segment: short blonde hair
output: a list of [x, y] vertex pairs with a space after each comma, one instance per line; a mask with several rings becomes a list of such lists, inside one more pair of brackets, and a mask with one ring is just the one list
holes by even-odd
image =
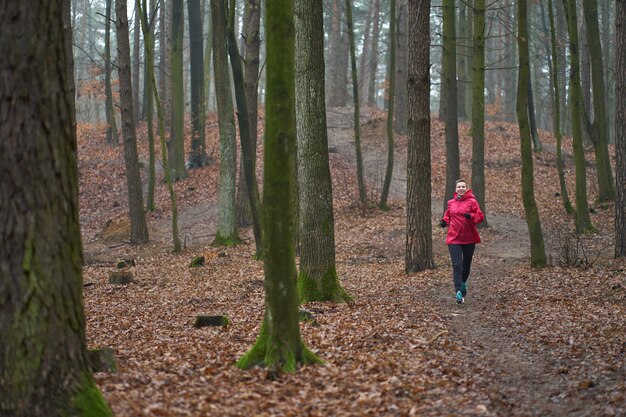
[[463, 182], [467, 185], [465, 186], [469, 186], [469, 184], [465, 179], [461, 178], [459, 179], [457, 179], [455, 183], [455, 188], [457, 184], [458, 186], [458, 183]]

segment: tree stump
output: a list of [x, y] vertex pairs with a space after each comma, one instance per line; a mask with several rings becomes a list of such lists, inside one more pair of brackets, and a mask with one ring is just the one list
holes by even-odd
[[197, 315], [193, 326], [197, 328], [210, 326], [215, 327], [224, 327], [229, 325], [230, 321], [227, 316], [221, 315], [209, 316], [211, 315]]
[[101, 349], [90, 349], [88, 352], [88, 358], [89, 366], [93, 372], [104, 372], [117, 373], [117, 365], [113, 349], [109, 348], [103, 348]]
[[131, 271], [109, 271], [108, 283], [113, 284], [124, 285], [133, 282], [133, 275]]

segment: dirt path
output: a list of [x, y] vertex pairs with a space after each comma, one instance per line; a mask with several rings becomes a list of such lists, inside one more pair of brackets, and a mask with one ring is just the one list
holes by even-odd
[[[526, 262], [530, 249], [527, 227], [523, 219], [511, 216], [487, 213], [490, 226], [490, 236], [494, 236], [488, 244], [478, 244], [466, 303], [461, 305], [454, 304], [451, 278], [449, 285], [441, 285], [428, 295], [429, 301], [449, 322], [451, 337], [461, 341], [463, 348], [458, 359], [461, 371], [473, 375], [474, 387], [488, 393], [491, 402], [487, 409], [477, 414], [533, 416], [560, 415], [585, 415], [581, 400], [569, 397], [565, 401], [566, 376], [559, 373], [557, 364], [542, 350], [535, 349], [519, 335], [519, 329], [509, 327], [501, 320], [502, 310], [497, 308], [512, 294], [502, 294], [498, 280], [507, 280], [511, 270]], [[365, 137], [362, 145], [366, 182], [370, 188], [379, 189], [386, 163], [384, 122], [379, 122], [379, 126], [374, 126], [374, 137]], [[329, 146], [348, 160], [354, 162], [354, 144], [350, 113], [353, 109], [335, 109], [328, 117], [329, 129]], [[396, 150], [394, 157], [394, 172], [390, 190], [390, 198], [401, 201], [406, 197], [406, 155]], [[447, 249], [443, 243], [434, 241], [434, 249], [437, 255], [447, 259]], [[458, 410], [458, 414], [474, 415], [477, 410]], [[433, 200], [433, 214], [439, 210], [439, 201]], [[367, 114], [362, 120], [368, 120]]]

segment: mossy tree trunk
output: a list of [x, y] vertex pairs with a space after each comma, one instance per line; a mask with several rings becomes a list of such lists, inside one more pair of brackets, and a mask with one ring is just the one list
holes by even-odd
[[[88, 366], [82, 291], [82, 255], [79, 224], [77, 151], [72, 100], [70, 94], [63, 25], [63, 0], [50, 1], [24, 0], [3, 3], [0, 24], [3, 29], [0, 36], [0, 112], [3, 116], [0, 128], [0, 218], [5, 219], [0, 224], [0, 260], [2, 278], [0, 284], [0, 415], [16, 417], [79, 416], [111, 416], [112, 412], [96, 386]], [[28, 28], [28, 36], [24, 36], [24, 28]]]
[[582, 135], [581, 116], [584, 109], [582, 103], [582, 96], [580, 80], [580, 66], [577, 16], [575, 0], [563, 0], [564, 9], [566, 15], [569, 38], [570, 62], [570, 101], [574, 159], [575, 164], [576, 180], [575, 200], [576, 202], [576, 229], [577, 233], [586, 233], [594, 230], [588, 211], [586, 175], [586, 167]]
[[395, 101], [395, 79], [396, 57], [396, 38], [397, 34], [396, 25], [396, 0], [390, 0], [390, 7], [389, 45], [389, 63], [388, 74], [389, 86], [387, 120], [387, 164], [379, 205], [380, 210], [390, 210], [387, 202], [393, 173], [394, 157], [394, 134], [393, 121]]
[[598, 202], [614, 201], [615, 197], [615, 191], [608, 147], [610, 131], [608, 119], [604, 71], [602, 48], [600, 36], [597, 0], [583, 0], [585, 20], [587, 27], [587, 37], [590, 48], [593, 107], [593, 113], [594, 117], [591, 136], [595, 154], [597, 171], [598, 193]]
[[191, 127], [191, 147], [188, 158], [188, 164], [190, 168], [201, 167], [205, 166], [208, 160], [206, 152], [205, 137], [204, 77], [203, 42], [202, 17], [200, 9], [200, 0], [187, 0], [189, 24], [190, 54], [190, 65]]
[[183, 0], [171, 0], [172, 20], [171, 30], [172, 42], [170, 71], [171, 115], [170, 138], [168, 142], [168, 161], [173, 181], [177, 181], [186, 178], [188, 174], [185, 165], [184, 136], [184, 110], [185, 106], [184, 99], [183, 58], [184, 13]]
[[407, 131], [408, 135], [407, 178], [407, 195], [406, 200], [407, 212], [405, 266], [405, 272], [409, 273], [434, 268], [434, 262], [432, 248], [432, 231], [431, 216], [423, 213], [431, 213], [431, 187], [430, 132], [430, 18], [430, 0], [410, 0], [408, 6], [409, 37], [408, 82], [407, 86], [408, 96], [408, 112]]
[[142, 244], [148, 242], [148, 232], [144, 210], [141, 177], [140, 177], [135, 126], [131, 77], [129, 33], [129, 28], [127, 16], [126, 0], [116, 0], [117, 43], [118, 47], [118, 74], [120, 82], [120, 97], [125, 167], [126, 181], [128, 190], [129, 212], [131, 227], [130, 240], [131, 244]]
[[522, 197], [530, 238], [531, 266], [537, 268], [544, 267], [546, 263], [546, 257], [543, 236], [538, 212], [535, 200], [531, 135], [528, 111], [528, 85], [530, 81], [530, 72], [528, 42], [528, 14], [526, 0], [518, 0], [518, 32], [517, 36], [518, 42], [519, 63], [517, 99], [517, 116], [521, 139], [520, 143], [522, 164]]
[[[335, 249], [332, 186], [329, 162], [324, 83], [323, 16], [323, 7], [322, 0], [295, 1], [296, 40], [295, 79], [297, 134], [297, 168], [298, 172], [300, 265], [297, 285], [300, 302], [317, 301], [342, 301], [350, 299], [339, 283], [335, 265]], [[359, 91], [357, 82], [355, 90]], [[352, 76], [356, 75], [355, 67]], [[349, 8], [348, 15], [352, 15]]]
[[[359, 198], [360, 203], [363, 207], [367, 204], [366, 188], [364, 179], [363, 164], [363, 160], [361, 148], [360, 133], [360, 100], [357, 75], [354, 33], [352, 14], [352, 5], [350, 0], [346, 0], [346, 13], [350, 48], [351, 68], [353, 91], [354, 115], [354, 133], [356, 161], [356, 170]], [[326, 136], [325, 115], [324, 116], [324, 136], [327, 142]], [[323, 61], [321, 70], [323, 78], [324, 68]], [[308, 65], [314, 65], [314, 62], [309, 62]], [[322, 37], [323, 40], [323, 32]]]
[[234, 245], [239, 241], [235, 210], [236, 204], [236, 136], [232, 95], [230, 84], [227, 44], [226, 21], [220, 17], [225, 15], [223, 0], [211, 0], [211, 6], [214, 68], [215, 84], [220, 140], [220, 161], [218, 207], [218, 225], [214, 243], [221, 245]]
[[443, 12], [443, 42], [442, 65], [442, 86], [440, 116], [444, 118], [445, 131], [446, 153], [446, 182], [442, 214], [447, 208], [447, 201], [451, 199], [455, 190], [455, 182], [460, 176], [460, 164], [457, 108], [456, 52], [455, 0], [443, 0], [442, 8]]
[[485, 169], [485, 157], [484, 153], [485, 137], [484, 133], [485, 111], [484, 107], [485, 103], [484, 93], [485, 83], [485, 42], [486, 38], [485, 11], [485, 0], [474, 0], [473, 15], [473, 39], [472, 82], [471, 128], [472, 136], [472, 189], [480, 206], [485, 214], [485, 220], [477, 226], [483, 228], [488, 227], [486, 212], [486, 192]]
[[[616, 160], [616, 185], [615, 220], [615, 257], [626, 257], [626, 72], [618, 70], [616, 78], [616, 89], [615, 93], [616, 103], [616, 110], [615, 114], [616, 120], [615, 138]], [[616, 0], [616, 15], [615, 19], [616, 25], [616, 40], [615, 63], [617, 68], [626, 68], [626, 0]]]
[[561, 110], [562, 104], [560, 91], [561, 87], [559, 80], [560, 64], [558, 53], [556, 37], [556, 30], [552, 0], [548, 0], [548, 10], [550, 25], [551, 42], [552, 70], [551, 75], [552, 79], [554, 108], [553, 111], [553, 121], [554, 133], [556, 140], [556, 166], [559, 179], [560, 190], [563, 203], [565, 209], [568, 214], [574, 214], [574, 210], [570, 201], [565, 181], [565, 177], [563, 168], [562, 149], [562, 123]]
[[295, 37], [293, 0], [275, 0], [266, 3], [267, 69], [266, 130], [264, 145], [264, 182], [263, 219], [265, 282], [265, 316], [256, 344], [236, 363], [240, 368], [246, 369], [256, 365], [265, 366], [277, 372], [295, 372], [299, 365], [319, 363], [319, 359], [305, 346], [300, 334], [296, 279], [295, 250], [293, 243], [294, 227], [292, 197], [296, 185], [291, 174], [294, 170], [296, 135], [294, 68]]

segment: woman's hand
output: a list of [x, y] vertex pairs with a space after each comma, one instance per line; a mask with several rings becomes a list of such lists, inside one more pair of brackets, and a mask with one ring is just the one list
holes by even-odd
[[473, 218], [472, 217], [470, 213], [466, 213], [465, 212], [464, 217], [469, 220]]
[[441, 228], [445, 228], [447, 225], [447, 223], [442, 219], [439, 224]]

